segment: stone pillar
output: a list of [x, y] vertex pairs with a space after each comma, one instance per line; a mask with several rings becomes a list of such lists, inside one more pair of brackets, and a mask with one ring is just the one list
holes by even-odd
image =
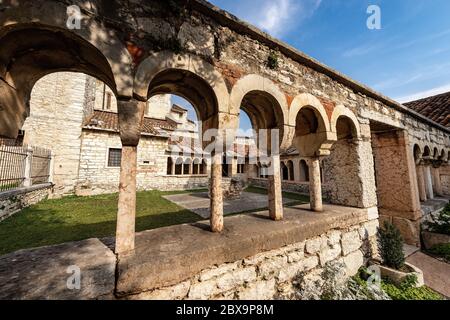
[[323, 212], [322, 196], [321, 183], [320, 166], [320, 162], [319, 158], [313, 158], [308, 160], [309, 170], [309, 174], [310, 182], [309, 186], [310, 190], [310, 202], [311, 210], [317, 212]]
[[176, 158], [175, 161], [173, 158], [172, 161], [171, 175], [175, 175], [176, 162]]
[[301, 181], [300, 174], [300, 161], [298, 158], [297, 160], [293, 160], [294, 181]]
[[211, 196], [210, 203], [210, 224], [212, 232], [223, 232], [223, 202], [222, 179], [222, 155], [219, 153], [212, 155], [211, 174], [211, 188], [210, 192]]
[[136, 205], [136, 183], [137, 161], [137, 147], [139, 143], [142, 122], [144, 114], [145, 102], [135, 101], [137, 100], [123, 101], [118, 100], [119, 129], [122, 145], [122, 154], [120, 174], [118, 209], [116, 233], [116, 239], [115, 252], [120, 255], [129, 253], [133, 251], [135, 247], [135, 227]]
[[273, 172], [269, 172], [268, 187], [268, 194], [269, 214], [270, 218], [275, 221], [283, 220], [283, 205], [281, 185], [280, 164], [280, 155], [275, 155], [271, 157], [271, 164]]
[[122, 153], [120, 177], [119, 196], [116, 237], [116, 253], [125, 253], [134, 249], [135, 229], [136, 201], [136, 177], [137, 155], [137, 146], [122, 146]]
[[28, 146], [26, 152], [25, 162], [24, 173], [24, 178], [23, 185], [24, 187], [28, 187], [32, 186], [32, 164], [33, 154], [33, 150], [32, 148]]
[[423, 202], [427, 201], [427, 195], [425, 183], [424, 172], [424, 166], [421, 164], [420, 164], [416, 166], [417, 174], [418, 185], [419, 193], [420, 200]]
[[441, 182], [440, 175], [440, 171], [439, 167], [432, 169], [432, 172], [434, 184], [434, 190], [436, 194], [436, 195], [441, 196], [443, 195], [442, 183]]
[[424, 169], [424, 174], [426, 190], [428, 199], [434, 199], [433, 184], [432, 182], [431, 167], [430, 165], [426, 165]]
[[232, 177], [236, 175], [237, 175], [238, 169], [238, 162], [237, 158], [233, 157], [231, 161], [231, 163], [229, 167], [230, 169], [230, 177]]

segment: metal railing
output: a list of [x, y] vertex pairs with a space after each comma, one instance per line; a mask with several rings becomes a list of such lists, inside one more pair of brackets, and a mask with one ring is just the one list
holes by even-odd
[[13, 140], [0, 140], [0, 192], [3, 191], [10, 190], [22, 187], [28, 187], [39, 184], [50, 182], [50, 172], [52, 155], [50, 150], [38, 147], [23, 145], [16, 145]]

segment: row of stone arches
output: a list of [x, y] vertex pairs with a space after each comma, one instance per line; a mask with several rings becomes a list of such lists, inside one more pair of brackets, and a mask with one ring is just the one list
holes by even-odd
[[[86, 17], [87, 28], [68, 30], [48, 12], [55, 12], [67, 9], [64, 5], [57, 3], [48, 11], [47, 2], [43, 5], [30, 4], [32, 10], [18, 13], [16, 7], [9, 8], [0, 15], [0, 86], [0, 104], [3, 110], [0, 122], [0, 136], [14, 137], [29, 112], [28, 102], [32, 88], [38, 79], [47, 74], [58, 71], [75, 71], [92, 75], [105, 82], [115, 92], [118, 103], [119, 127], [122, 144], [122, 164], [121, 168], [116, 252], [125, 252], [134, 249], [134, 233], [137, 151], [145, 106], [148, 99], [157, 94], [176, 94], [186, 99], [193, 105], [202, 124], [202, 130], [219, 129], [218, 133], [212, 135], [214, 143], [221, 143], [224, 129], [238, 129], [240, 109], [247, 113], [255, 130], [279, 130], [278, 139], [268, 136], [270, 154], [272, 145], [279, 144], [281, 151], [294, 146], [302, 157], [309, 158], [309, 178], [311, 182], [311, 209], [318, 211], [322, 210], [320, 179], [320, 157], [328, 156], [334, 144], [340, 140], [360, 139], [359, 123], [355, 115], [347, 108], [341, 105], [336, 106], [330, 116], [318, 98], [308, 93], [299, 93], [289, 104], [285, 93], [271, 80], [255, 74], [245, 75], [229, 89], [222, 74], [210, 63], [193, 54], [178, 54], [168, 51], [156, 52], [135, 61], [111, 30]], [[223, 229], [223, 201], [221, 191], [222, 168], [221, 161], [222, 155], [212, 152], [213, 160], [211, 168], [211, 229], [218, 232]], [[280, 161], [278, 153], [271, 153], [275, 174], [270, 176], [269, 190], [272, 195], [269, 205], [271, 218], [275, 220], [283, 219], [280, 182]], [[8, 15], [16, 15], [21, 18], [16, 20], [7, 19]], [[188, 164], [183, 160], [183, 173]], [[41, 14], [38, 19], [31, 16]], [[38, 21], [31, 25], [28, 21]]]
[[178, 176], [185, 175], [207, 175], [207, 165], [206, 160], [199, 158], [186, 158], [180, 157], [176, 158], [168, 157], [167, 160], [167, 175], [174, 175]]
[[440, 171], [442, 165], [446, 164], [450, 159], [450, 150], [446, 150], [442, 148], [434, 147], [427, 144], [417, 143], [413, 145], [413, 154], [415, 163], [418, 191], [418, 196], [421, 202], [434, 199], [435, 196], [443, 196], [443, 190]]

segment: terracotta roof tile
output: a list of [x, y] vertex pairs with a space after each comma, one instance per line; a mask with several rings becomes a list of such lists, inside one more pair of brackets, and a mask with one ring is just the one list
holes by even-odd
[[[90, 117], [86, 120], [83, 127], [89, 129], [104, 130], [118, 132], [118, 113], [95, 110]], [[165, 120], [161, 120], [150, 118], [144, 118], [142, 129], [142, 134], [148, 134], [158, 136], [162, 135], [160, 128], [161, 129], [171, 131], [176, 130], [176, 124], [169, 119]]]
[[450, 92], [445, 93], [434, 96], [406, 103], [404, 103], [405, 106], [419, 113], [437, 123], [449, 128], [450, 126]]

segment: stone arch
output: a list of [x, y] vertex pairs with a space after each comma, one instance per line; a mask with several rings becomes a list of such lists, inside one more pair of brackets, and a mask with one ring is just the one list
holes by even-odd
[[[132, 65], [133, 61], [125, 45], [121, 41], [113, 30], [102, 25], [90, 15], [86, 15], [81, 11], [81, 29], [68, 29], [66, 25], [67, 9], [67, 5], [52, 1], [27, 1], [27, 3], [19, 6], [9, 6], [0, 16], [0, 39], [12, 31], [36, 29], [47, 30], [56, 33], [64, 33], [69, 34], [74, 38], [82, 39], [103, 54], [109, 64], [115, 79], [118, 96], [132, 97], [133, 77]], [[4, 74], [5, 69], [0, 67], [1, 74]], [[83, 9], [83, 4], [80, 3], [79, 6]]]
[[[212, 65], [198, 57], [190, 54], [178, 55], [169, 51], [161, 51], [163, 52], [154, 53], [142, 61], [137, 68], [135, 79], [134, 95], [138, 100], [147, 101], [151, 96], [159, 94], [175, 94], [182, 97], [191, 103], [197, 114], [197, 119], [201, 120], [202, 124], [202, 128], [201, 132], [204, 134], [210, 129], [223, 129], [227, 128], [229, 121], [225, 121], [221, 116], [228, 114], [228, 108], [229, 94], [224, 80], [222, 76]], [[210, 142], [205, 137], [203, 147], [209, 146]], [[212, 135], [217, 137], [217, 132]]]
[[175, 162], [175, 170], [174, 175], [182, 175], [183, 173], [183, 166], [184, 162], [183, 158], [179, 157], [178, 157]]
[[197, 158], [196, 157], [193, 161], [193, 167], [192, 171], [193, 175], [198, 175], [202, 173], [200, 173], [201, 169], [201, 159]]
[[353, 112], [349, 109], [342, 105], [338, 105], [333, 111], [333, 113], [331, 119], [331, 128], [330, 126], [331, 131], [337, 134], [338, 129], [337, 131], [338, 120], [343, 117], [344, 117], [350, 120], [352, 124], [354, 132], [353, 131], [354, 137], [355, 138], [360, 138], [361, 136], [360, 128], [358, 119], [357, 118]]
[[300, 177], [300, 181], [303, 182], [309, 182], [309, 168], [307, 162], [303, 159], [299, 161]]
[[193, 162], [191, 158], [186, 158], [183, 163], [183, 175], [189, 175], [191, 172], [191, 167]]
[[289, 111], [289, 125], [294, 131], [292, 143], [297, 149], [302, 157], [311, 157], [325, 155], [329, 155], [333, 142], [337, 140], [336, 133], [331, 131], [331, 126], [325, 109], [317, 98], [310, 94], [304, 93], [295, 97], [291, 104]]
[[440, 154], [439, 155], [439, 151], [437, 147], [434, 147], [433, 151], [433, 155], [432, 156], [434, 160], [437, 160], [438, 159]]
[[296, 180], [295, 179], [294, 172], [295, 168], [294, 170], [294, 164], [292, 160], [288, 160], [286, 165], [288, 169], [289, 176], [289, 180], [292, 181]]
[[286, 96], [282, 91], [275, 83], [268, 79], [256, 74], [251, 74], [243, 77], [233, 86], [230, 97], [230, 113], [235, 116], [236, 122], [232, 127], [239, 128], [239, 116], [241, 108], [246, 112], [250, 119], [255, 130], [264, 129], [280, 129], [280, 148], [283, 150], [288, 148], [288, 135], [289, 131], [286, 127], [288, 116], [288, 106]]
[[[0, 119], [0, 136], [15, 137], [29, 113], [29, 102], [32, 88], [38, 80], [48, 74], [61, 71], [80, 72], [93, 76], [107, 84], [118, 97], [132, 97], [131, 58], [118, 40], [112, 46], [82, 34], [55, 25], [38, 22], [31, 24], [29, 19], [26, 23], [20, 23], [23, 17], [13, 23], [4, 20], [6, 15], [0, 15], [0, 26], [4, 26], [0, 32], [0, 94], [0, 104], [2, 108]], [[94, 28], [99, 34], [103, 29], [95, 24], [85, 28]]]
[[167, 175], [173, 175], [176, 173], [174, 172], [173, 171], [173, 166], [174, 162], [172, 157], [168, 157], [167, 160]]
[[421, 147], [416, 142], [413, 147], [413, 153], [416, 164], [420, 164], [419, 163], [422, 158], [423, 153], [424, 153]]
[[288, 181], [289, 179], [289, 171], [288, 167], [285, 162], [281, 162], [280, 164], [281, 176], [282, 181]]
[[431, 148], [427, 145], [425, 145], [424, 149], [423, 147], [424, 152], [423, 153], [423, 157], [430, 157], [432, 156], [431, 152]]

